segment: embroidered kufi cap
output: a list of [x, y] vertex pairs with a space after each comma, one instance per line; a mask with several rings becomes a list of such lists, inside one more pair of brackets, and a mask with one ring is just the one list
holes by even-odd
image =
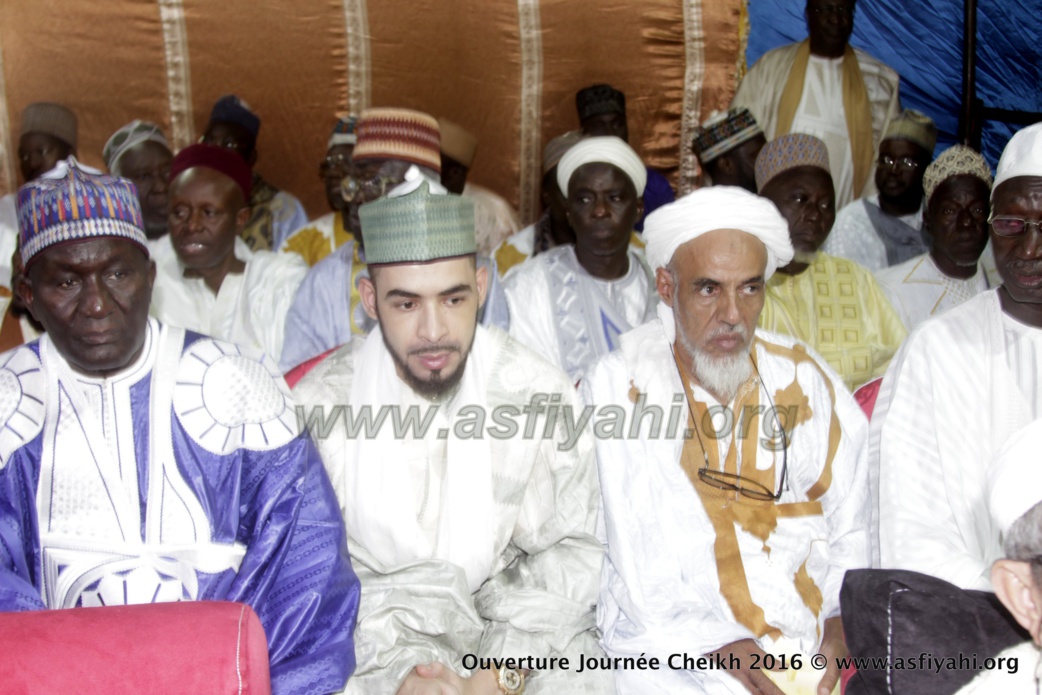
[[1000, 185], [1009, 179], [1021, 176], [1042, 177], [1042, 122], [1023, 128], [1010, 139], [1003, 152], [999, 161], [992, 192]]
[[924, 199], [928, 207], [930, 199], [938, 186], [950, 177], [961, 175], [973, 175], [985, 182], [990, 189], [992, 180], [990, 167], [984, 157], [973, 149], [963, 145], [954, 145], [943, 152], [926, 168], [923, 178]]
[[473, 203], [467, 198], [448, 193], [442, 186], [422, 176], [417, 169], [411, 168], [405, 181], [383, 198], [363, 205], [359, 209], [367, 264], [419, 263], [477, 253]]
[[148, 254], [148, 249], [140, 207], [135, 186], [128, 180], [106, 174], [80, 164], [73, 156], [57, 164], [55, 168], [19, 189], [17, 205], [19, 228], [19, 242], [23, 263], [27, 268], [34, 257], [44, 249], [60, 243], [92, 238], [113, 236], [125, 238], [137, 244]]
[[439, 119], [440, 135], [440, 148], [441, 152], [468, 168], [472, 165], [478, 144], [478, 139], [461, 126], [445, 119]]
[[607, 113], [616, 113], [626, 116], [625, 96], [622, 92], [606, 84], [598, 84], [579, 90], [576, 94], [576, 104], [580, 122], [588, 118]]
[[722, 112], [715, 112], [700, 126], [696, 129], [692, 148], [702, 163], [708, 163], [742, 144], [763, 133], [762, 129], [747, 108], [741, 107]]
[[112, 174], [120, 175], [119, 161], [121, 157], [132, 148], [144, 142], [155, 142], [170, 150], [169, 144], [160, 127], [156, 124], [140, 120], [135, 120], [116, 131], [109, 139], [103, 148], [103, 158], [108, 169]]
[[891, 120], [883, 136], [883, 140], [893, 139], [910, 141], [918, 145], [928, 152], [932, 154], [937, 142], [937, 128], [933, 120], [921, 112], [911, 109], [906, 109], [898, 116]]
[[405, 161], [427, 167], [440, 174], [440, 130], [437, 120], [425, 113], [402, 108], [374, 108], [362, 111], [357, 126], [357, 142], [353, 155], [354, 162], [361, 162], [372, 159], [388, 159]]
[[356, 145], [357, 141], [357, 129], [358, 117], [355, 115], [351, 115], [339, 119], [333, 129], [327, 144], [327, 150], [339, 145]]
[[558, 165], [557, 180], [561, 191], [567, 196], [569, 183], [575, 171], [584, 165], [592, 163], [604, 163], [612, 165], [624, 172], [634, 185], [638, 197], [643, 195], [647, 180], [647, 170], [642, 161], [633, 149], [623, 140], [613, 135], [583, 138], [565, 153]]
[[59, 104], [43, 102], [29, 104], [24, 110], [22, 114], [21, 134], [38, 133], [49, 135], [58, 139], [75, 149], [77, 145], [77, 118], [72, 111]]
[[828, 153], [825, 143], [815, 136], [798, 133], [790, 133], [776, 138], [765, 145], [758, 156], [755, 165], [755, 178], [758, 191], [762, 191], [766, 184], [779, 174], [790, 169], [805, 166], [818, 167], [830, 173]]

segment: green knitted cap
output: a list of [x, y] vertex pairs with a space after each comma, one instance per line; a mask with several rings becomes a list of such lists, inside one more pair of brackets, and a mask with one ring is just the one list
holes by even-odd
[[418, 263], [476, 253], [474, 206], [470, 200], [454, 194], [432, 194], [429, 186], [425, 181], [416, 190], [398, 197], [386, 197], [359, 207], [359, 215], [365, 246], [365, 259], [368, 264]]

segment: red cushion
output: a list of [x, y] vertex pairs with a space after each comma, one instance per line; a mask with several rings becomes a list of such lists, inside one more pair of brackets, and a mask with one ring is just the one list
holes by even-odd
[[270, 695], [268, 652], [264, 630], [254, 611], [245, 604], [207, 601], [5, 613], [0, 613], [0, 690], [7, 695], [66, 693], [82, 695], [108, 695], [114, 693], [166, 694], [183, 693]]
[[316, 366], [338, 348], [333, 348], [315, 357], [309, 359], [286, 372], [284, 378], [287, 384], [291, 389]]
[[878, 378], [863, 385], [856, 390], [853, 395], [867, 417], [871, 419], [875, 404], [881, 384], [883, 378]]

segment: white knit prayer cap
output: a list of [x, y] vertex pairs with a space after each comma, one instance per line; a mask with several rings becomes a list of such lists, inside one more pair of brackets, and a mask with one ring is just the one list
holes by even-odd
[[989, 510], [997, 528], [1005, 535], [1016, 521], [1042, 500], [1042, 424], [1041, 418], [1018, 431], [1009, 438], [996, 455], [988, 472], [986, 498]]
[[[644, 235], [646, 258], [651, 268], [667, 267], [680, 246], [712, 231], [728, 229], [740, 230], [756, 237], [765, 245], [768, 257], [763, 279], [768, 280], [779, 267], [785, 266], [792, 260], [794, 253], [789, 234], [788, 223], [771, 201], [739, 187], [727, 186], [715, 186], [700, 189], [657, 209], [645, 218]], [[671, 308], [660, 302], [657, 310], [671, 343], [675, 338], [674, 316]]]
[[1037, 123], [1019, 130], [1010, 140], [1001, 155], [992, 189], [993, 193], [1003, 182], [1009, 179], [1021, 176], [1031, 176], [1042, 177], [1042, 123]]
[[633, 149], [623, 140], [614, 136], [587, 137], [573, 145], [561, 159], [558, 165], [557, 179], [561, 192], [567, 197], [569, 183], [574, 172], [584, 165], [592, 163], [606, 163], [614, 166], [627, 175], [635, 186], [637, 197], [642, 196], [647, 182], [647, 171], [642, 161]]

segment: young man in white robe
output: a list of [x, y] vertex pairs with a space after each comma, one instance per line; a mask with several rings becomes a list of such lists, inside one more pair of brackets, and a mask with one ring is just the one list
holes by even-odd
[[878, 193], [855, 200], [838, 211], [834, 227], [823, 247], [826, 253], [851, 260], [874, 272], [899, 264], [929, 250], [922, 230], [925, 199], [923, 192], [923, 177], [932, 159], [937, 137], [936, 125], [930, 118], [915, 110], [907, 109], [898, 117], [890, 121], [881, 143], [875, 165], [875, 182]]
[[872, 169], [879, 143], [889, 121], [900, 113], [899, 77], [895, 71], [874, 57], [849, 45], [857, 0], [807, 0], [805, 8], [809, 37], [805, 41], [776, 48], [762, 56], [747, 73], [738, 87], [731, 106], [747, 106], [764, 130], [768, 141], [788, 133], [805, 133], [822, 139], [827, 144], [838, 209], [874, 190]]
[[[608, 403], [635, 414], [627, 437], [595, 439], [608, 553], [597, 618], [609, 657], [658, 657], [666, 667], [656, 671], [618, 670], [615, 677], [620, 695], [782, 693], [759, 668], [775, 665], [793, 667], [792, 656], [800, 655], [805, 667], [799, 677], [822, 693], [830, 693], [840, 677], [834, 657], [846, 655], [840, 620], [839, 591], [844, 572], [869, 564], [868, 485], [865, 451], [868, 423], [837, 374], [804, 343], [755, 328], [768, 277], [793, 257], [787, 224], [772, 203], [737, 187], [713, 187], [698, 190], [649, 216], [645, 229], [649, 262], [656, 270], [660, 317], [622, 336], [622, 348], [599, 361], [583, 383], [584, 401], [603, 407]], [[818, 652], [827, 656], [824, 671], [806, 668], [807, 659]], [[670, 433], [666, 416], [682, 425]]]
[[180, 151], [171, 166], [169, 234], [156, 243], [163, 251], [157, 253], [157, 278], [150, 312], [161, 321], [218, 337], [264, 353], [275, 361], [282, 352], [286, 317], [294, 295], [308, 271], [305, 262], [295, 255], [251, 250], [240, 237], [241, 228], [249, 220], [250, 169], [232, 150], [198, 143]]
[[[338, 503], [314, 444], [298, 424], [291, 395], [271, 360], [247, 357], [238, 346], [150, 319], [147, 310], [155, 276], [134, 187], [130, 182], [82, 167], [71, 157], [19, 191], [21, 247], [26, 268], [18, 289], [27, 307], [46, 329], [43, 338], [0, 354], [0, 376], [9, 404], [0, 421], [0, 612], [204, 600], [237, 601], [251, 605], [265, 627], [274, 695], [322, 695], [340, 690], [354, 666], [353, 631], [360, 590], [349, 561]], [[161, 638], [164, 626], [154, 625], [154, 636]]]
[[877, 481], [878, 561], [882, 567], [918, 571], [966, 588], [990, 590], [990, 567], [1002, 554], [999, 532], [988, 513], [984, 496], [985, 482], [995, 454], [1010, 435], [1042, 415], [1042, 215], [1042, 123], [1020, 130], [1010, 141], [1002, 154], [991, 194], [991, 242], [1003, 285], [982, 293], [918, 327], [895, 356], [882, 383], [873, 414], [870, 455]]
[[926, 207], [924, 234], [931, 241], [928, 252], [876, 273], [876, 278], [909, 332], [927, 319], [960, 304], [990, 288], [990, 283], [980, 258], [988, 243], [988, 224], [991, 168], [980, 154], [963, 145], [956, 145], [944, 151], [926, 170], [924, 180]]
[[576, 384], [596, 359], [618, 346], [618, 336], [652, 318], [657, 299], [652, 274], [641, 253], [630, 246], [634, 225], [641, 216], [646, 170], [636, 153], [622, 139], [612, 136], [586, 138], [572, 147], [558, 163], [557, 185], [566, 197], [567, 218], [576, 235], [576, 243], [551, 249], [519, 265], [505, 281], [511, 335], [568, 373]]
[[[364, 309], [379, 325], [366, 337], [353, 340], [316, 362], [295, 388], [345, 513], [352, 557], [364, 587], [357, 633], [359, 670], [349, 683], [347, 693], [487, 693], [611, 693], [608, 672], [579, 673], [578, 654], [598, 655], [593, 618], [603, 550], [594, 533], [598, 509], [596, 479], [589, 430], [581, 430], [570, 443], [562, 417], [553, 423], [537, 403], [549, 400], [578, 413], [578, 398], [567, 376], [499, 330], [480, 327], [477, 317], [487, 289], [489, 270], [476, 266], [473, 204], [422, 178], [395, 189], [393, 196], [360, 207], [370, 274], [360, 284]], [[385, 423], [350, 432], [348, 426], [367, 411]], [[466, 655], [483, 658], [536, 658], [493, 668]], [[389, 420], [416, 416], [415, 427], [397, 433]], [[551, 667], [548, 658], [571, 657], [571, 668]], [[508, 429], [507, 420], [532, 429]], [[525, 691], [524, 669], [531, 669]]]

